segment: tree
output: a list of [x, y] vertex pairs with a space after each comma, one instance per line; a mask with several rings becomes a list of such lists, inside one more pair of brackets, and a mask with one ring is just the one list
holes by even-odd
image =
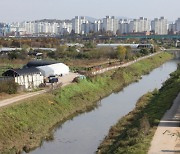
[[8, 53], [8, 58], [11, 60], [19, 58], [18, 57], [18, 52], [15, 51], [13, 52]]
[[125, 59], [129, 60], [130, 58], [131, 60], [132, 56], [131, 48], [132, 47], [128, 46], [126, 48], [126, 54]]
[[65, 55], [65, 51], [66, 47], [64, 46], [58, 46], [56, 49], [56, 51], [51, 51], [47, 53], [47, 56], [54, 59], [63, 58]]
[[125, 58], [127, 50], [126, 48], [122, 46], [118, 46], [117, 49], [117, 57], [121, 62], [125, 60]]
[[28, 52], [30, 49], [29, 45], [25, 44], [22, 45], [22, 50], [26, 52]]
[[13, 40], [11, 44], [12, 47], [20, 47], [20, 42], [17, 40]]
[[94, 48], [94, 44], [91, 42], [87, 42], [89, 43], [85, 43], [85, 48]]
[[153, 53], [154, 52], [159, 51], [159, 48], [156, 41], [152, 39], [149, 41], [153, 46], [153, 48], [151, 48], [151, 52]]
[[142, 55], [148, 55], [149, 54], [149, 50], [145, 48], [143, 49], [141, 49], [140, 52]]

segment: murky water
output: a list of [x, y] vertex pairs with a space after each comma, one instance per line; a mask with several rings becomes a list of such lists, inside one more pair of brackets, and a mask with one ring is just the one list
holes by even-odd
[[142, 77], [142, 78], [139, 82], [131, 84], [118, 93], [114, 93], [107, 97], [103, 99], [99, 102], [98, 108], [86, 113], [80, 115], [76, 117], [71, 120], [69, 120], [55, 130], [54, 136], [54, 140], [49, 142], [45, 141], [42, 146], [31, 152], [31, 154], [93, 154], [97, 149], [97, 148], [105, 136], [107, 135], [110, 128], [113, 125], [123, 116], [130, 112], [134, 108], [137, 101], [140, 97], [146, 93], [155, 89], [155, 88], [159, 89], [164, 81], [168, 79], [170, 73], [176, 70], [179, 60], [172, 60], [167, 62], [158, 68], [154, 70], [149, 74]]

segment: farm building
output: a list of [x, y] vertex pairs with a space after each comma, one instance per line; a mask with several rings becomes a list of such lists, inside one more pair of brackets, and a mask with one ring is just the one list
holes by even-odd
[[21, 69], [11, 69], [7, 71], [2, 74], [5, 77], [13, 77], [16, 83], [17, 83], [21, 86], [24, 86], [25, 89], [30, 89], [38, 87], [39, 85], [43, 83], [44, 79], [41, 72], [40, 73], [39, 69], [35, 68], [25, 68]]
[[48, 77], [53, 76], [63, 76], [70, 73], [68, 72], [70, 71], [68, 66], [62, 63], [60, 63], [48, 61], [36, 60], [38, 61], [31, 61], [21, 69], [10, 69], [3, 73], [3, 80], [10, 78], [12, 79], [21, 86], [24, 86], [25, 89], [30, 89], [38, 87], [41, 84], [47, 82], [49, 82]]
[[60, 76], [64, 75], [69, 74], [69, 67], [66, 65], [62, 63], [55, 63], [57, 64], [53, 64], [44, 66], [35, 67], [41, 72], [44, 77], [48, 77], [52, 75], [59, 76]]

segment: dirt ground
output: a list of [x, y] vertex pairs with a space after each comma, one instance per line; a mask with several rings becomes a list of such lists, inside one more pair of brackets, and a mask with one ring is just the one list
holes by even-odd
[[[20, 95], [10, 98], [2, 100], [0, 100], [0, 107], [6, 106], [16, 102], [19, 101], [32, 97], [38, 95], [42, 94], [48, 91], [48, 89], [44, 89], [46, 90], [42, 90], [35, 92], [28, 93]], [[59, 77], [59, 83], [62, 83], [62, 86], [65, 86], [72, 83], [72, 80], [77, 76], [79, 75], [76, 73], [71, 73], [71, 72], [67, 75], [65, 75], [61, 77]]]

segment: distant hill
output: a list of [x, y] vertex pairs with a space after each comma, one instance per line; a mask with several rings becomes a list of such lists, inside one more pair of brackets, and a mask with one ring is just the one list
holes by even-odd
[[[60, 23], [65, 22], [69, 23], [72, 22], [72, 18], [71, 20], [67, 19], [66, 20], [52, 19], [42, 19], [40, 20], [35, 20], [35, 22], [44, 22], [55, 23], [53, 22]], [[100, 19], [95, 18], [93, 17], [85, 16], [85, 17], [88, 21], [93, 22], [96, 20], [103, 20], [101, 19], [106, 18], [104, 17]], [[122, 16], [119, 16], [114, 18], [121, 19], [125, 19], [132, 20], [132, 18], [130, 18]]]
[[85, 17], [88, 21], [93, 22], [96, 20], [99, 20], [95, 18], [87, 16], [86, 16]]
[[[35, 20], [35, 22], [44, 22], [55, 23], [53, 22], [59, 23], [65, 22], [69, 22], [73, 21], [68, 19], [64, 20], [52, 19], [42, 19], [40, 20]], [[85, 17], [88, 21], [93, 22], [98, 19], [92, 17], [86, 16], [85, 16]]]
[[125, 19], [132, 20], [132, 18], [122, 16], [118, 16], [115, 18], [120, 19]]
[[64, 20], [52, 19], [40, 19], [42, 20], [37, 20], [34, 22], [42, 22], [55, 23], [53, 22], [59, 23], [66, 22], [67, 23], [72, 21], [70, 20], [66, 19], [68, 20]]
[[[91, 22], [94, 22], [96, 20], [103, 20], [101, 19], [106, 18], [104, 17], [99, 19], [87, 16], [86, 15], [86, 19]], [[132, 18], [121, 16], [116, 16], [118, 17], [115, 16], [116, 19], [125, 19], [132, 20]]]

